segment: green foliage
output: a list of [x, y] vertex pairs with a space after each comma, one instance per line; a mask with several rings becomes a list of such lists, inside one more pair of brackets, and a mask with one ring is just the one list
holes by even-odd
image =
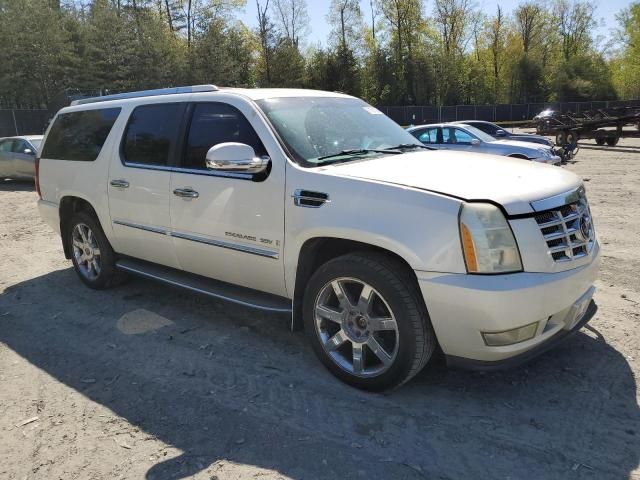
[[525, 0], [510, 14], [499, 9], [495, 15], [483, 13], [472, 0], [375, 0], [372, 19], [364, 20], [359, 0], [333, 0], [327, 3], [327, 20], [332, 27], [325, 46], [305, 49], [304, 40], [309, 28], [305, 0], [255, 0], [260, 13], [257, 28], [251, 29], [233, 17], [247, 0], [69, 0], [61, 2], [46, 0], [0, 0], [0, 106], [57, 108], [67, 103], [69, 95], [102, 93], [199, 83], [212, 83], [231, 86], [296, 87], [343, 91], [379, 105], [538, 102], [553, 100], [583, 100], [640, 97], [640, 2], [636, 1], [618, 15], [617, 49], [604, 58], [594, 47], [595, 4], [588, 0], [551, 0], [548, 4]]
[[640, 2], [634, 2], [626, 9], [621, 12], [617, 17], [620, 27], [618, 33], [618, 40], [622, 45], [622, 49], [614, 58], [611, 63], [614, 84], [621, 97], [627, 99], [636, 99], [640, 98]]

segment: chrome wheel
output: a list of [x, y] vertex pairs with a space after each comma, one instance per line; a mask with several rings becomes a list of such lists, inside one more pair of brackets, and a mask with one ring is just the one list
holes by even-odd
[[93, 281], [101, 274], [101, 264], [100, 249], [95, 236], [90, 227], [82, 223], [77, 223], [72, 231], [72, 241], [73, 255], [79, 272], [87, 279]]
[[399, 336], [397, 322], [386, 300], [370, 284], [354, 278], [343, 277], [332, 280], [321, 289], [315, 301], [314, 312], [316, 333], [326, 353], [340, 368], [355, 376], [364, 377], [372, 377], [380, 375], [389, 369], [397, 356], [399, 344]]

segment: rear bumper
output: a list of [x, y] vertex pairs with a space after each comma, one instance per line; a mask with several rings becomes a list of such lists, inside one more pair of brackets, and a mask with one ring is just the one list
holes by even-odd
[[[516, 364], [544, 351], [589, 319], [593, 314], [592, 308], [588, 310], [594, 290], [593, 284], [597, 277], [599, 265], [599, 251], [597, 247], [592, 252], [591, 262], [571, 270], [554, 273], [535, 273], [525, 272], [506, 275], [492, 275], [488, 276], [426, 272], [416, 272], [421, 290], [439, 343], [444, 353], [452, 364], [492, 365], [496, 362], [503, 362], [508, 365], [510, 358]], [[482, 335], [518, 329], [532, 324], [537, 324], [534, 337], [516, 343], [489, 346]]]
[[40, 199], [37, 203], [39, 212], [41, 217], [56, 233], [60, 234], [59, 208], [57, 204], [52, 202], [47, 201]]

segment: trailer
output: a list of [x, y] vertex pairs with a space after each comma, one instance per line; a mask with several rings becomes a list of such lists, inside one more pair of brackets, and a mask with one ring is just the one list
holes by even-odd
[[[537, 133], [543, 135], [555, 135], [556, 144], [561, 146], [568, 145], [576, 145], [579, 140], [588, 139], [594, 139], [597, 145], [615, 146], [621, 138], [640, 137], [640, 107], [617, 107], [587, 111], [577, 114], [570, 112], [563, 114], [554, 110], [548, 109], [535, 116], [533, 120]], [[624, 128], [632, 125], [632, 128]]]

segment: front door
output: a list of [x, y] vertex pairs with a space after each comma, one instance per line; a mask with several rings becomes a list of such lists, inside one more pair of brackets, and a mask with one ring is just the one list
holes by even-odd
[[19, 139], [14, 141], [12, 149], [13, 161], [13, 167], [14, 177], [23, 179], [32, 178], [35, 176], [35, 157], [37, 152], [34, 151], [34, 147], [24, 140]]
[[473, 148], [471, 141], [475, 138], [460, 128], [444, 126], [442, 129], [442, 141], [441, 148], [462, 151], [471, 151]]
[[0, 142], [0, 181], [4, 178], [9, 177], [13, 175], [13, 169], [12, 146], [15, 140], [11, 139], [7, 139]]
[[171, 171], [184, 110], [186, 103], [156, 103], [136, 107], [131, 114], [124, 132], [122, 144], [115, 147], [114, 158], [111, 162], [109, 172], [109, 206], [114, 235], [114, 247], [117, 252], [145, 260], [176, 268], [179, 267], [170, 235], [171, 225], [170, 219]]
[[[231, 283], [280, 295], [286, 295], [283, 270], [284, 198], [284, 162], [277, 152], [273, 152], [270, 169], [264, 174], [227, 174], [207, 169], [205, 163], [206, 152], [214, 145], [227, 142], [235, 142], [250, 145], [258, 156], [270, 155], [256, 130], [265, 138], [267, 131], [262, 118], [244, 102], [229, 97], [225, 102], [193, 102], [187, 115], [190, 119], [185, 135], [180, 164], [171, 175], [171, 209], [172, 235], [180, 265], [184, 270]], [[247, 118], [254, 122], [255, 129]]]

